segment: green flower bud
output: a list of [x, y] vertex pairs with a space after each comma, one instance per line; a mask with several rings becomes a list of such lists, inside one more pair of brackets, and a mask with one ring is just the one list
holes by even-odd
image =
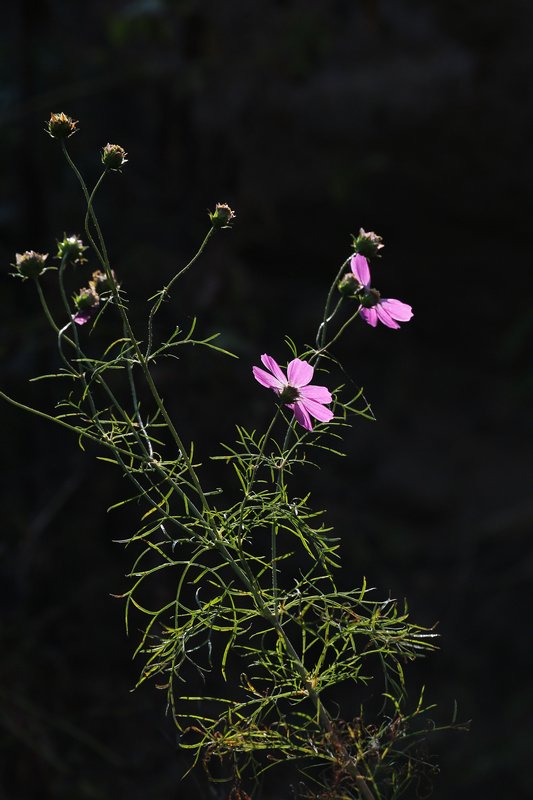
[[217, 204], [214, 213], [208, 211], [213, 227], [223, 228], [230, 227], [231, 220], [235, 218], [235, 214], [227, 204]]
[[91, 288], [84, 288], [80, 290], [79, 294], [73, 296], [73, 301], [77, 310], [82, 310], [91, 307], [99, 302], [99, 298], [96, 292]]
[[17, 272], [13, 274], [24, 279], [29, 278], [36, 278], [46, 271], [45, 261], [49, 254], [41, 254], [34, 251], [27, 251], [22, 254], [16, 253], [16, 263], [11, 265], [16, 268]]
[[[92, 275], [93, 280], [89, 282], [90, 287], [93, 289], [96, 294], [101, 294], [104, 292], [111, 290], [111, 286], [106, 274], [99, 270], [96, 270]], [[117, 282], [114, 271], [112, 269], [111, 273], [116, 286]]]
[[88, 247], [83, 245], [81, 240], [75, 235], [68, 237], [67, 238], [65, 233], [64, 238], [60, 243], [58, 240], [58, 253], [56, 257], [64, 262], [73, 264], [80, 263], [80, 264], [86, 261], [82, 254]]
[[102, 156], [102, 162], [109, 170], [120, 171], [122, 166], [127, 162], [126, 156], [127, 154], [121, 146], [108, 143], [103, 149]]
[[356, 237], [352, 235], [353, 242], [353, 246], [356, 252], [365, 257], [370, 258], [374, 256], [378, 256], [382, 255], [377, 252], [385, 246], [381, 243], [383, 238], [372, 232], [366, 232], [362, 227], [358, 236]]
[[363, 287], [362, 285], [352, 272], [347, 272], [341, 279], [338, 285], [338, 289], [340, 293], [346, 296], [352, 297], [358, 294]]

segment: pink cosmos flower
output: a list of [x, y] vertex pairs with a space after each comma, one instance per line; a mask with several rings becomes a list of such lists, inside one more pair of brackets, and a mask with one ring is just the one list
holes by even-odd
[[257, 367], [253, 367], [253, 375], [259, 383], [268, 388], [272, 388], [281, 399], [286, 402], [287, 407], [293, 410], [297, 421], [307, 430], [313, 430], [310, 415], [323, 422], [329, 422], [334, 416], [332, 411], [323, 405], [332, 402], [332, 395], [325, 386], [308, 386], [313, 376], [314, 368], [308, 363], [297, 358], [292, 360], [287, 366], [287, 378], [275, 360], [266, 354], [262, 354], [261, 360], [269, 372]]
[[401, 326], [397, 322], [408, 322], [413, 315], [411, 306], [395, 299], [382, 298], [378, 292], [370, 287], [371, 278], [367, 260], [364, 256], [357, 254], [351, 260], [351, 268], [354, 275], [364, 289], [361, 293], [362, 297], [360, 314], [367, 323], [374, 327], [377, 325], [378, 318], [386, 326], [397, 329]]

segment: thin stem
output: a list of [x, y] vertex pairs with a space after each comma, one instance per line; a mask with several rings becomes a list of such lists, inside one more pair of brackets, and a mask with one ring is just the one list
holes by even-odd
[[[45, 298], [38, 278], [33, 278], [36, 285], [40, 300], [42, 306], [46, 316], [51, 326], [56, 333], [60, 332], [59, 328], [55, 322], [52, 316]], [[62, 337], [70, 344], [75, 348], [76, 346], [74, 342], [66, 336]]]
[[340, 303], [338, 303], [334, 312], [330, 316], [329, 311], [334, 292], [343, 273], [352, 256], [349, 256], [343, 263], [330, 287], [325, 306], [323, 320], [318, 329], [316, 340], [316, 347], [323, 350], [326, 336], [326, 329], [328, 322], [332, 319], [339, 307]]
[[[146, 359], [142, 353], [132, 329], [112, 273], [102, 232], [93, 208], [93, 201], [96, 192], [107, 172], [107, 167], [103, 172], [90, 195], [81, 175], [70, 158], [62, 139], [63, 151], [79, 180], [87, 200], [86, 231], [89, 241], [97, 254], [104, 269], [116, 304], [122, 319], [128, 338], [134, 349], [137, 360], [144, 374], [153, 397], [163, 418], [164, 419], [182, 457], [190, 475], [194, 489], [200, 498], [204, 511], [209, 518], [210, 507], [189, 457], [173, 423], [167, 411], [151, 376]], [[97, 247], [89, 229], [89, 217], [93, 222], [101, 248], [101, 252]], [[220, 536], [215, 525], [211, 523], [212, 530], [216, 536]]]
[[150, 311], [148, 322], [148, 341], [145, 355], [145, 359], [149, 360], [152, 348], [153, 336], [153, 320], [162, 303], [172, 286], [196, 261], [202, 253], [209, 239], [215, 230], [213, 225], [208, 232], [195, 256], [191, 259], [187, 265], [180, 270], [162, 290], [158, 293], [157, 298]]
[[351, 323], [360, 313], [362, 306], [359, 306], [357, 310], [343, 325], [333, 338], [317, 352], [314, 355], [309, 361], [316, 363], [317, 364], [320, 359], [325, 351], [341, 336], [344, 331]]
[[[272, 592], [273, 596], [274, 612], [276, 619], [278, 618], [278, 591], [277, 568], [277, 537], [278, 525], [274, 520], [271, 526], [271, 548], [272, 570]], [[278, 471], [276, 482], [276, 493], [279, 498], [281, 492], [281, 488], [284, 476], [284, 469], [287, 458], [286, 454], [290, 437], [296, 423], [294, 419], [289, 423], [286, 433], [282, 449], [282, 459]]]
[[[137, 360], [140, 365], [153, 397], [168, 427], [182, 457], [192, 480], [194, 488], [201, 500], [202, 506], [205, 512], [209, 512], [210, 508], [191, 461], [172, 421], [166, 409], [153, 380], [146, 360], [140, 349], [139, 344], [134, 334], [123, 304], [120, 299], [119, 293], [108, 261], [106, 248], [101, 230], [92, 206], [92, 202], [96, 190], [104, 176], [103, 174], [89, 199], [88, 211], [91, 215], [94, 224], [96, 228], [99, 240], [102, 247], [103, 263], [109, 283], [129, 340], [133, 346]], [[213, 530], [218, 534], [214, 525]]]
[[[84, 391], [89, 401], [93, 419], [104, 438], [106, 433], [99, 420], [93, 397], [86, 379], [84, 371], [80, 369], [74, 369], [63, 353], [62, 344], [63, 337], [75, 348], [78, 361], [87, 364], [93, 375], [96, 371], [93, 362], [85, 356], [80, 347], [78, 331], [70, 313], [70, 307], [64, 285], [64, 269], [69, 255], [63, 255], [59, 269], [59, 285], [63, 303], [71, 321], [60, 330], [56, 327], [58, 334], [58, 349], [63, 360], [70, 372], [81, 379]], [[100, 372], [97, 372], [97, 379], [107, 393], [116, 409], [121, 415], [144, 452], [145, 457], [152, 457], [151, 449], [146, 450], [130, 418], [114, 396], [107, 383], [103, 378]], [[72, 323], [75, 342], [64, 336], [64, 332]]]
[[29, 412], [44, 419], [55, 423], [77, 434], [78, 437], [85, 438], [119, 453], [130, 459], [135, 459], [142, 462], [145, 458], [130, 451], [118, 447], [105, 433], [103, 438], [95, 435], [84, 429], [66, 422], [60, 418], [52, 416], [46, 413], [17, 401], [0, 390], [0, 396], [12, 405], [24, 411]]

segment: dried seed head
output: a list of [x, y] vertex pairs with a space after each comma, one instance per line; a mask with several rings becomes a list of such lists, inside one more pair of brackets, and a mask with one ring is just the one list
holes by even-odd
[[127, 154], [121, 146], [108, 143], [103, 149], [102, 156], [102, 164], [110, 170], [121, 171], [121, 167], [127, 162], [126, 156]]
[[76, 127], [78, 121], [74, 121], [62, 112], [58, 113], [51, 113], [51, 117], [47, 124], [46, 132], [53, 138], [62, 139], [68, 138], [78, 130]]
[[[106, 274], [99, 270], [95, 270], [92, 275], [93, 280], [89, 282], [89, 286], [99, 295], [107, 291], [107, 292], [111, 290], [111, 286]], [[111, 274], [116, 286], [118, 286], [114, 271], [111, 269]]]

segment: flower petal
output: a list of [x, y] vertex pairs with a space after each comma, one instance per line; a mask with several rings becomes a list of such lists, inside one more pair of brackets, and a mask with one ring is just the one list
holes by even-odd
[[295, 388], [306, 386], [311, 381], [314, 372], [314, 368], [306, 362], [296, 358], [294, 359], [288, 364], [287, 373], [289, 385]]
[[369, 289], [371, 278], [367, 260], [365, 257], [358, 253], [351, 258], [351, 268], [354, 275], [359, 282]]
[[303, 406], [307, 412], [320, 421], [327, 422], [331, 420], [334, 416], [333, 412], [322, 404], [308, 398], [302, 398], [298, 403]]
[[261, 357], [263, 364], [268, 368], [278, 380], [282, 385], [286, 385], [287, 381], [285, 376], [281, 369], [275, 360], [271, 357], [264, 353]]
[[77, 312], [76, 314], [72, 316], [73, 321], [78, 325], [82, 325], [89, 321], [98, 309], [100, 304], [96, 303], [91, 306]]
[[384, 306], [388, 313], [392, 318], [401, 322], [409, 321], [413, 317], [412, 307], [398, 300], [383, 298], [380, 303], [383, 308]]
[[296, 420], [307, 430], [312, 431], [313, 429], [312, 423], [308, 413], [305, 407], [300, 400], [293, 404], [293, 408]]
[[331, 402], [332, 398], [331, 394], [327, 388], [323, 386], [309, 386], [301, 387], [300, 392], [301, 397], [312, 400], [318, 403], [326, 404]]
[[269, 373], [262, 369], [254, 366], [253, 369], [253, 373], [255, 378], [259, 383], [268, 388], [271, 388], [277, 391], [281, 391], [284, 385], [275, 377]]
[[375, 328], [377, 324], [378, 318], [377, 308], [380, 306], [375, 306], [367, 309], [361, 308], [360, 312], [360, 316], [369, 324]]
[[400, 326], [392, 317], [389, 313], [385, 305], [380, 302], [376, 308], [377, 316], [382, 323], [389, 327], [397, 330]]

